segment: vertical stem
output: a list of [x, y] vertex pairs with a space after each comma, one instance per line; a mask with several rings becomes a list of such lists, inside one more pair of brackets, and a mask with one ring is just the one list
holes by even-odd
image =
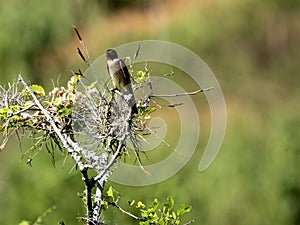
[[90, 225], [95, 225], [94, 221], [93, 220], [93, 208], [92, 195], [92, 191], [93, 185], [88, 176], [88, 169], [86, 168], [81, 171], [82, 175], [82, 178], [85, 184], [86, 203], [87, 207], [87, 224]]
[[102, 208], [101, 205], [102, 198], [104, 187], [105, 182], [97, 181], [97, 185], [96, 192], [94, 198], [95, 198], [94, 201], [93, 216], [94, 216], [93, 220], [95, 221], [97, 225], [99, 224], [99, 225], [101, 224], [100, 219], [101, 219], [100, 217]]
[[[87, 209], [87, 225], [98, 225], [103, 224], [100, 222], [101, 210], [101, 204], [105, 181], [98, 180], [97, 183], [94, 178], [95, 177], [89, 178], [88, 175], [88, 170], [86, 167], [85, 169], [81, 171], [82, 175], [82, 178], [85, 184], [86, 203]], [[96, 191], [96, 192], [93, 200], [93, 195], [92, 190], [97, 184]]]

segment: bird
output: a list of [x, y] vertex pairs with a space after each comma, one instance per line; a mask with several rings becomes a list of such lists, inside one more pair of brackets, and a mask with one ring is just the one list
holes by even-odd
[[127, 103], [131, 108], [131, 114], [138, 114], [138, 112], [134, 95], [131, 83], [130, 74], [126, 65], [124, 61], [118, 57], [117, 51], [113, 49], [107, 49], [106, 51], [107, 69], [110, 76], [115, 89], [119, 91], [124, 95], [129, 95], [130, 97]]

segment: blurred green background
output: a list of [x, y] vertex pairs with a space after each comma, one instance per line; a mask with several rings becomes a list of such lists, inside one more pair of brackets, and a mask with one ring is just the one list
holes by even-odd
[[[130, 187], [119, 185], [115, 187], [121, 192], [124, 206], [127, 200], [140, 199], [150, 204], [154, 196], [164, 200], [171, 193], [177, 202], [192, 205], [194, 210], [184, 219], [197, 218], [196, 224], [215, 225], [281, 224], [300, 225], [300, 114], [300, 79], [300, 0], [237, 1], [203, 0], [175, 0], [171, 1], [147, 0], [92, 0], [88, 1], [80, 0], [69, 1], [65, 0], [40, 1], [0, 0], [0, 77], [1, 85], [17, 79], [18, 73], [22, 73], [26, 80], [44, 85], [50, 90], [52, 86], [52, 80], [62, 85], [71, 75], [70, 70], [85, 69], [76, 52], [78, 43], [71, 26], [76, 25], [80, 30], [93, 59], [102, 54], [104, 50], [127, 42], [145, 39], [157, 39], [174, 42], [189, 48], [205, 60], [215, 74], [223, 90], [227, 106], [228, 116], [227, 132], [219, 155], [209, 169], [202, 173], [198, 173], [198, 164], [206, 144], [210, 128], [209, 113], [203, 96], [194, 97], [200, 104], [201, 135], [197, 150], [192, 159], [178, 174], [165, 182], [146, 187]], [[16, 136], [0, 154], [0, 224], [16, 224], [24, 219], [32, 221], [50, 207], [56, 204], [56, 210], [44, 219], [44, 224], [55, 224], [63, 220], [67, 225], [80, 223], [77, 218], [85, 212], [77, 195], [83, 188], [80, 176], [76, 170], [72, 170], [72, 161], [58, 152], [55, 169], [51, 164], [50, 156], [45, 151], [35, 156], [32, 167], [26, 165], [26, 159], [22, 159], [22, 154], [33, 143], [29, 141], [24, 142], [21, 152]], [[116, 210], [112, 210], [104, 215], [111, 224], [136, 224]]]

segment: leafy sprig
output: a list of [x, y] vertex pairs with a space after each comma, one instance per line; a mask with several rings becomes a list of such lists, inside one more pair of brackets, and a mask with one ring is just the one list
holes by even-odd
[[[191, 211], [192, 207], [182, 204], [177, 208], [175, 208], [175, 201], [171, 195], [167, 197], [167, 201], [165, 203], [161, 203], [156, 197], [152, 202], [153, 203], [148, 206], [143, 202], [139, 200], [138, 201], [134, 200], [128, 201], [128, 206], [134, 211], [138, 213], [134, 214], [121, 208], [119, 204], [120, 197], [120, 193], [110, 186], [106, 193], [105, 199], [102, 203], [106, 210], [111, 206], [118, 208], [121, 212], [139, 221], [139, 225], [177, 225], [181, 224], [182, 218], [183, 216]], [[190, 223], [194, 222], [194, 220], [187, 222]]]

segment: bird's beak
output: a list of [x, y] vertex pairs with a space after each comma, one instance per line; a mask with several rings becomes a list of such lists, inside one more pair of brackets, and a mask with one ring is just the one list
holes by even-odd
[[110, 58], [108, 54], [106, 54], [106, 60], [108, 61], [112, 61], [111, 56]]

